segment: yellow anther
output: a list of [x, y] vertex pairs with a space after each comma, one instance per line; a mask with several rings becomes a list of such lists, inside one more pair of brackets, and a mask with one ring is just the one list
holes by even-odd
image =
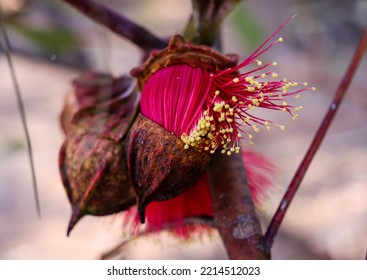
[[253, 138], [253, 135], [252, 134], [248, 134], [248, 138], [251, 139]]
[[270, 130], [269, 122], [267, 121], [265, 121], [264, 124], [266, 126], [267, 130]]
[[211, 150], [210, 153], [213, 154], [215, 153], [215, 150]]
[[272, 66], [277, 66], [277, 62], [272, 62]]
[[280, 125], [279, 127], [281, 131], [284, 131], [285, 130], [285, 126], [284, 125]]
[[215, 95], [219, 95], [220, 93], [219, 89], [218, 91], [217, 89], [215, 92]]
[[220, 118], [218, 118], [218, 121], [221, 122], [225, 121], [225, 114], [223, 113], [222, 112]]
[[287, 78], [283, 78], [282, 80], [285, 84], [287, 82]]
[[263, 72], [261, 75], [262, 78], [265, 78], [266, 76], [265, 72], [264, 74]]
[[303, 106], [298, 106], [300, 107], [296, 107], [295, 110], [296, 111], [298, 112], [299, 111], [303, 109]]
[[242, 136], [241, 132], [240, 134], [239, 132], [237, 135], [238, 138], [241, 138]]
[[278, 74], [274, 72], [273, 72], [271, 76], [273, 77], [271, 78], [277, 78], [278, 76]]
[[298, 93], [295, 97], [297, 99], [299, 99], [301, 97]]
[[218, 112], [220, 112], [222, 109], [225, 103], [224, 102], [224, 101], [220, 102], [216, 102], [213, 106], [213, 111]]
[[260, 104], [259, 100], [255, 98], [253, 100], [252, 98], [252, 103], [256, 106], [258, 107]]
[[250, 92], [254, 92], [255, 91], [255, 87], [249, 87], [246, 89]]
[[304, 86], [308, 86], [308, 83], [306, 82], [303, 83]]
[[229, 157], [231, 155], [231, 151], [228, 151], [227, 154]]
[[296, 115], [293, 115], [293, 120], [296, 120], [298, 118], [298, 114], [294, 114]]
[[252, 125], [253, 130], [257, 133], [261, 132], [260, 131], [259, 128], [256, 127], [256, 125]]
[[237, 96], [232, 96], [232, 101], [234, 102], [238, 102], [237, 98], [235, 97]]
[[256, 61], [258, 66], [261, 66], [262, 65], [262, 61], [261, 61], [257, 59]]
[[283, 101], [282, 105], [285, 106], [287, 106], [288, 105], [286, 101]]
[[277, 42], [278, 41], [279, 42], [283, 42], [283, 38], [282, 37], [278, 38]]
[[287, 93], [288, 90], [290, 86], [288, 83], [287, 85], [283, 86], [283, 93]]
[[221, 153], [224, 154], [226, 153], [226, 150], [222, 149], [224, 150], [221, 150]]
[[257, 107], [261, 106], [260, 105], [260, 103], [259, 99], [254, 98], [253, 100], [252, 98], [252, 103]]
[[189, 149], [189, 146], [186, 144], [185, 143], [184, 149]]
[[245, 79], [246, 82], [250, 82], [255, 78], [251, 76], [247, 76]]
[[209, 151], [209, 147], [205, 147], [204, 149], [205, 151]]
[[232, 121], [233, 123], [233, 119], [229, 118], [226, 118], [227, 122], [231, 123]]
[[237, 77], [233, 79], [234, 84], [235, 83], [238, 83], [239, 81], [239, 77], [238, 79]]
[[312, 91], [316, 91], [316, 87], [312, 87], [311, 89]]

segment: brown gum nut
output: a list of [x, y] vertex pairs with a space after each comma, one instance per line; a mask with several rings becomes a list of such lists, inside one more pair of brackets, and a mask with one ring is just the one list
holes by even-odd
[[210, 161], [210, 156], [191, 148], [185, 149], [184, 144], [181, 140], [158, 125], [140, 114], [135, 121], [129, 132], [127, 139], [127, 155], [130, 180], [138, 197], [138, 209], [141, 222], [144, 222], [145, 209], [148, 204], [153, 201], [162, 201], [174, 198], [195, 185], [199, 180]]
[[174, 35], [171, 39], [167, 48], [157, 51], [158, 50], [152, 51], [148, 59], [141, 67], [132, 69], [131, 75], [138, 78], [138, 87], [141, 89], [152, 74], [164, 67], [175, 64], [187, 64], [196, 67], [200, 67], [211, 72], [215, 72], [233, 67], [238, 63], [239, 56], [235, 54], [224, 55], [207, 46], [201, 45], [195, 45], [191, 43], [186, 43], [181, 35]]
[[72, 206], [72, 215], [68, 230], [68, 234], [76, 223], [85, 215], [103, 216], [126, 210], [136, 203], [136, 196], [134, 190], [131, 185], [127, 173], [127, 166], [124, 142], [116, 143], [112, 140], [89, 133], [84, 134], [69, 136], [61, 148], [59, 159], [60, 171], [64, 186], [70, 202]]
[[72, 206], [72, 215], [68, 229], [68, 234], [83, 215], [107, 215], [126, 210], [136, 203], [136, 196], [128, 175], [125, 144], [126, 134], [137, 112], [139, 96], [136, 91], [134, 79], [126, 75], [115, 78], [108, 74], [93, 72], [86, 72], [73, 81], [73, 91], [68, 94], [60, 118], [61, 125], [66, 137], [59, 155], [59, 164], [62, 180], [70, 202]]

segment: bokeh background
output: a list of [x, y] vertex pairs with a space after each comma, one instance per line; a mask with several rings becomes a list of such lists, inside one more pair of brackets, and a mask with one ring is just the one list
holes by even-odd
[[[58, 174], [58, 151], [63, 139], [58, 119], [65, 93], [70, 90], [70, 80], [84, 70], [95, 69], [119, 75], [140, 64], [140, 51], [131, 43], [114, 35], [104, 28], [97, 25], [60, 1], [24, 0], [0, 0], [5, 14], [5, 23], [13, 48], [13, 62], [24, 100], [33, 148], [42, 209], [42, 218], [38, 219], [35, 208], [25, 142], [9, 68], [4, 55], [4, 41], [1, 36], [0, 67], [0, 259], [95, 259], [126, 238], [119, 215], [108, 217], [85, 217], [68, 238], [65, 231], [71, 210]], [[223, 48], [226, 53], [236, 52], [244, 59], [283, 22], [292, 15], [298, 14], [281, 32], [285, 42], [276, 46], [261, 58], [265, 61], [278, 61], [278, 75], [297, 81], [308, 81], [318, 91], [303, 94], [299, 104], [305, 108], [296, 122], [280, 113], [274, 115], [277, 121], [286, 124], [286, 130], [265, 132], [256, 135], [255, 144], [252, 149], [265, 155], [276, 162], [279, 172], [274, 189], [258, 211], [265, 229], [326, 111], [367, 23], [367, 1], [363, 0], [278, 0], [274, 1], [246, 0], [230, 15], [223, 28]], [[272, 253], [274, 259], [365, 259], [367, 247], [367, 60], [365, 56], [355, 77], [344, 102], [301, 187], [288, 212], [280, 233], [276, 238]], [[141, 237], [128, 243], [119, 257], [131, 259], [226, 259], [225, 250], [217, 234], [195, 240], [182, 242], [163, 232], [158, 236]], [[118, 11], [163, 37], [181, 32], [190, 14], [191, 4], [189, 0], [155, 0], [145, 1], [110, 0], [100, 2]]]

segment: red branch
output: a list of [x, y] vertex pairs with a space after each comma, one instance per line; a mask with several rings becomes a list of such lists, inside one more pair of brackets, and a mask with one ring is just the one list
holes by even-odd
[[123, 16], [108, 8], [102, 5], [96, 3], [90, 0], [63, 0], [93, 20], [109, 28], [109, 29], [117, 34], [122, 36], [129, 40], [142, 49], [147, 53], [153, 49], [161, 49], [166, 47], [167, 43], [154, 35], [144, 28], [134, 23]]
[[299, 187], [306, 172], [314, 156], [319, 148], [334, 117], [342, 101], [360, 62], [367, 47], [367, 27], [357, 48], [350, 64], [340, 84], [330, 105], [329, 109], [316, 133], [312, 142], [306, 154], [301, 163], [279, 205], [277, 210], [270, 223], [264, 238], [264, 246], [267, 253], [269, 253], [276, 235], [278, 231], [288, 208]]
[[229, 259], [268, 259], [262, 246], [262, 236], [260, 223], [257, 217], [243, 165], [242, 158], [238, 153], [230, 156], [219, 154], [215, 154], [209, 166], [208, 173], [215, 214], [215, 222], [228, 253]]

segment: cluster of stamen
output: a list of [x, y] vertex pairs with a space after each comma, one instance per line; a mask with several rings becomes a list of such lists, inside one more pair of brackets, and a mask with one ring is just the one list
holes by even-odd
[[[283, 25], [271, 36], [251, 55], [241, 63], [234, 67], [216, 71], [195, 65], [180, 63], [164, 66], [154, 73], [147, 81], [142, 90], [141, 111], [144, 115], [163, 127], [170, 132], [181, 138], [184, 143], [185, 149], [194, 148], [204, 153], [214, 153], [218, 150], [225, 154], [239, 153], [242, 140], [246, 139], [249, 145], [253, 145], [253, 133], [259, 133], [263, 126], [268, 130], [275, 126], [284, 132], [285, 126], [264, 118], [259, 117], [256, 111], [260, 109], [266, 109], [287, 112], [295, 121], [302, 106], [295, 107], [289, 99], [300, 99], [300, 93], [306, 90], [316, 90], [306, 83], [294, 82], [279, 78], [276, 72], [268, 69], [277, 66], [276, 62], [264, 63], [258, 58], [276, 43], [283, 42], [282, 38], [269, 42], [284, 25]], [[247, 66], [256, 65], [246, 72]]]
[[[256, 117], [253, 113], [254, 109], [261, 108], [282, 111], [291, 115], [293, 120], [298, 119], [298, 113], [302, 108], [302, 106], [295, 107], [287, 102], [290, 97], [297, 99], [301, 98], [299, 93], [306, 90], [317, 90], [313, 87], [308, 87], [308, 83], [291, 82], [286, 79], [279, 80], [277, 72], [262, 72], [262, 70], [269, 66], [277, 66], [276, 62], [264, 64], [256, 58], [259, 55], [254, 55], [246, 61], [233, 69], [228, 69], [218, 73], [210, 74], [213, 78], [211, 88], [206, 98], [205, 109], [199, 118], [196, 125], [188, 134], [183, 133], [181, 137], [186, 149], [193, 147], [205, 152], [214, 153], [219, 148], [223, 154], [231, 155], [234, 152], [239, 154], [241, 139], [247, 138], [248, 144], [253, 145], [253, 135], [247, 131], [249, 130], [259, 134], [261, 125], [270, 130], [272, 125], [278, 127], [281, 131], [285, 131], [285, 126], [266, 119]], [[258, 68], [242, 74], [237, 71], [252, 63], [256, 63]], [[283, 41], [282, 37], [274, 43]]]
[[[191, 135], [183, 134], [180, 136], [185, 145], [185, 150], [190, 147], [197, 148], [206, 152], [210, 152], [212, 155], [220, 146], [223, 153], [230, 155], [234, 152], [239, 153], [240, 149], [239, 144], [233, 145], [232, 140], [234, 137], [234, 130], [230, 123], [234, 122], [234, 108], [232, 108], [228, 105], [223, 102], [214, 103], [211, 110], [205, 110], [202, 117], [199, 119], [198, 124], [190, 134]], [[238, 139], [242, 136], [239, 132], [236, 137]]]

